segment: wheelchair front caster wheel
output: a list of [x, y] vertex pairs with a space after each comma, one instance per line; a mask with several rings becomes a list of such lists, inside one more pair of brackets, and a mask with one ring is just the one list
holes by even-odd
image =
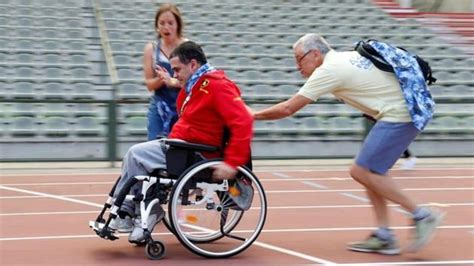
[[159, 241], [153, 241], [152, 243], [148, 243], [146, 246], [145, 251], [149, 259], [153, 260], [157, 260], [161, 259], [164, 255], [165, 251], [165, 248], [163, 243]]

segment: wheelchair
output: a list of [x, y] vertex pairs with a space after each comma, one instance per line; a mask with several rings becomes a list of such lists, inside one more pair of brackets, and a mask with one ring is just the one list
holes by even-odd
[[[164, 143], [169, 146], [166, 156], [167, 164], [166, 169], [158, 169], [146, 176], [136, 176], [128, 181], [119, 192], [116, 198], [113, 197], [119, 178], [113, 187], [101, 211], [95, 221], [90, 221], [89, 225], [99, 237], [109, 240], [115, 240], [119, 238], [115, 230], [109, 227], [109, 223], [119, 215], [121, 204], [127, 199], [139, 203], [141, 220], [141, 226], [144, 231], [145, 241], [139, 244], [145, 245], [145, 252], [149, 259], [155, 260], [163, 258], [165, 251], [165, 246], [161, 241], [153, 239], [152, 234], [148, 228], [147, 221], [152, 209], [156, 204], [160, 204], [166, 212], [162, 220], [167, 229], [176, 236], [180, 243], [197, 255], [209, 258], [224, 258], [236, 255], [247, 249], [258, 237], [265, 224], [267, 212], [267, 203], [264, 190], [256, 175], [246, 166], [238, 166], [238, 172], [234, 179], [216, 181], [212, 179], [212, 167], [220, 163], [223, 159], [204, 159], [199, 153], [220, 151], [218, 147], [185, 142], [180, 140], [168, 139]], [[128, 195], [131, 187], [142, 181], [141, 192], [137, 195]]]

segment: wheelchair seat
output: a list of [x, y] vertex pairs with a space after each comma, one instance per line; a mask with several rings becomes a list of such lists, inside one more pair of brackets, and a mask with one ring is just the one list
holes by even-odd
[[167, 170], [169, 178], [177, 179], [187, 168], [196, 163], [205, 159], [201, 154], [201, 152], [216, 152], [221, 151], [219, 147], [201, 144], [191, 143], [178, 139], [168, 139], [163, 142], [168, 145], [170, 145], [166, 153]]

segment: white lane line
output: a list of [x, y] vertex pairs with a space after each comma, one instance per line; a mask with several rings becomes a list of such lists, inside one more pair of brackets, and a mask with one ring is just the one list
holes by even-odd
[[[343, 208], [347, 209], [354, 208], [372, 208], [372, 205], [309, 205], [305, 206], [270, 206], [266, 208], [269, 210], [279, 210], [308, 209], [339, 209]], [[93, 214], [98, 212], [96, 211], [71, 211], [67, 212], [41, 212], [19, 213], [0, 213], [0, 216], [17, 216], [40, 215], [51, 215], [74, 214]], [[457, 207], [474, 206], [474, 203], [442, 203], [443, 208], [453, 207]], [[426, 204], [420, 204], [420, 206], [440, 206], [432, 203], [428, 203]], [[399, 205], [393, 204], [389, 204], [388, 207], [399, 207]], [[255, 210], [259, 210], [256, 207]], [[253, 208], [250, 209], [253, 210]]]
[[[261, 232], [269, 233], [292, 232], [317, 232], [321, 231], [325, 232], [334, 231], [356, 231], [373, 230], [377, 228], [375, 227], [345, 227], [341, 228], [312, 228], [290, 229], [272, 229], [264, 230]], [[437, 227], [437, 229], [473, 229], [474, 225], [442, 225]], [[394, 226], [390, 228], [396, 230], [409, 230], [413, 229], [413, 226]]]
[[104, 206], [99, 204], [98, 204], [81, 200], [69, 198], [62, 196], [58, 196], [50, 194], [21, 189], [8, 187], [1, 185], [0, 184], [0, 189], [1, 189], [18, 192], [27, 194], [31, 194], [39, 196], [43, 196], [46, 197], [60, 200], [65, 201], [81, 204], [91, 206], [102, 208]]
[[[314, 180], [318, 180], [319, 181], [318, 179], [308, 180], [297, 180], [291, 176], [281, 173], [276, 172], [272, 172], [273, 175], [283, 178], [284, 179], [279, 179], [280, 181], [284, 180], [285, 181], [290, 180], [294, 182], [295, 181], [297, 181], [304, 184], [305, 185], [319, 189], [324, 189], [322, 190], [328, 189], [328, 187], [324, 185], [314, 182]], [[274, 179], [269, 179], [262, 182], [267, 182], [271, 180], [276, 180]]]
[[[341, 171], [348, 172], [349, 170], [350, 164], [347, 164], [347, 166], [334, 166], [328, 165], [327, 168], [337, 167], [332, 169], [298, 169], [282, 168], [278, 168], [266, 167], [266, 169], [256, 169], [252, 172], [260, 172], [264, 173], [273, 172], [284, 172], [288, 173], [299, 172], [337, 172]], [[417, 165], [416, 169], [410, 170], [411, 173], [426, 171], [437, 171], [441, 170], [448, 171], [463, 171], [465, 170], [470, 171], [474, 170], [474, 167], [444, 167], [446, 168], [438, 167], [432, 167], [434, 168], [426, 167], [418, 167]], [[391, 168], [395, 172], [403, 172], [407, 171], [397, 168]], [[301, 165], [298, 167], [303, 168], [307, 167], [311, 168], [312, 166]], [[265, 168], [263, 165], [261, 168]]]
[[[265, 193], [268, 194], [274, 194], [297, 193], [338, 193], [342, 194], [345, 193], [350, 194], [349, 192], [365, 192], [365, 189], [326, 189], [324, 190], [266, 190]], [[461, 188], [406, 188], [401, 190], [410, 191], [469, 191], [474, 190], [474, 188], [466, 187]], [[47, 198], [49, 197], [40, 193], [34, 196], [1, 196], [0, 200], [17, 199]], [[61, 197], [107, 197], [107, 194], [79, 194], [77, 195], [64, 195]], [[352, 195], [353, 196], [345, 195], [346, 196], [355, 198], [360, 196]], [[362, 196], [359, 200], [364, 201]], [[19, 188], [17, 192], [21, 192]], [[3, 187], [1, 184], [0, 188]]]
[[[76, 177], [87, 176], [115, 175], [116, 179], [120, 174], [120, 170], [116, 172], [112, 172], [82, 173], [73, 174], [69, 173], [62, 173], [28, 174], [4, 174], [0, 175], [1, 178], [11, 178], [30, 177], [34, 178], [53, 177], [62, 177], [70, 175]], [[319, 169], [311, 170], [297, 169], [299, 170], [277, 169], [270, 169], [268, 170], [254, 170], [253, 173], [278, 173], [282, 175], [286, 175], [285, 173], [300, 173], [323, 172], [335, 172], [332, 170], [325, 170]], [[427, 170], [431, 171], [442, 170], [447, 170], [451, 171], [456, 170], [463, 170], [474, 171], [474, 167], [472, 168], [428, 168], [412, 170], [410, 172], [416, 173], [417, 172], [422, 172], [418, 170]], [[339, 169], [335, 171], [339, 171], [344, 170], [343, 174], [347, 174], [349, 170], [345, 169]], [[408, 178], [420, 178], [420, 177], [410, 176], [405, 177]], [[392, 173], [392, 176], [396, 176], [397, 173]], [[465, 178], [472, 177], [472, 175], [468, 176], [465, 176]], [[423, 178], [431, 178], [429, 177], [421, 177]], [[441, 177], [433, 177], [436, 178], [443, 178]], [[457, 177], [456, 175], [452, 177]], [[460, 177], [463, 178], [463, 176]]]
[[363, 266], [368, 265], [452, 265], [461, 264], [470, 265], [474, 264], [474, 260], [458, 260], [456, 261], [420, 261], [412, 262], [414, 261], [408, 262], [405, 261], [401, 262], [381, 262], [361, 263], [341, 263], [337, 265]]
[[71, 174], [72, 172], [77, 171], [81, 171], [81, 169], [71, 169], [71, 171], [70, 172], [58, 173], [20, 173], [17, 174], [13, 173], [4, 174], [0, 175], [0, 177], [4, 178], [8, 178], [29, 177], [35, 178], [50, 177], [60, 177], [71, 176], [78, 177], [108, 175], [115, 175], [116, 178], [118, 178], [120, 174], [120, 169], [116, 172], [106, 172], [84, 173], [75, 173]]
[[[258, 179], [263, 182], [278, 182], [299, 181], [341, 181], [354, 180], [350, 177], [313, 177], [291, 178], [291, 176], [279, 173], [271, 173], [281, 177], [285, 177], [285, 179], [263, 178]], [[442, 180], [449, 179], [474, 179], [474, 175], [470, 175], [468, 176], [429, 176], [425, 177], [405, 176], [393, 176], [392, 179], [403, 180], [431, 180], [444, 179]]]
[[[342, 195], [355, 199], [359, 201], [366, 202], [370, 202], [370, 200], [365, 197], [355, 195], [351, 193], [339, 193]], [[401, 208], [399, 207], [401, 206], [393, 206], [393, 209], [398, 212], [405, 214], [405, 215], [409, 215], [410, 213]]]
[[[54, 240], [67, 239], [88, 238], [97, 238], [99, 237], [95, 234], [92, 234], [88, 235], [72, 235], [52, 236], [46, 236], [26, 237], [16, 237], [4, 238], [0, 238], [0, 241], [19, 241], [40, 240]], [[173, 235], [169, 232], [164, 232], [162, 233], [152, 233], [152, 235]], [[122, 237], [126, 237], [130, 234], [125, 234], [117, 233], [119, 234], [114, 234], [117, 236]]]
[[287, 249], [272, 245], [264, 243], [257, 241], [256, 240], [253, 244], [264, 248], [272, 250], [289, 255], [296, 257], [298, 257], [309, 261], [326, 265], [336, 265], [336, 263], [334, 262], [329, 261], [316, 257], [312, 256], [302, 253]]
[[[308, 186], [313, 187], [319, 189], [328, 189], [328, 187], [324, 185], [317, 183], [312, 180], [311, 181], [305, 180], [296, 180], [290, 176], [285, 174], [276, 172], [272, 172], [273, 175], [283, 178], [286, 182], [286, 180], [297, 181], [302, 183]], [[274, 179], [268, 179], [268, 181], [263, 181], [266, 182], [267, 182], [271, 180], [276, 180]], [[281, 178], [280, 180], [282, 180]], [[316, 180], [315, 178], [314, 180]]]
[[362, 202], [370, 202], [370, 200], [365, 197], [361, 196], [359, 196], [349, 193], [339, 193], [342, 195], [355, 199]]
[[[261, 242], [257, 241], [255, 241], [251, 244], [254, 245], [259, 246], [268, 249], [276, 251], [282, 253], [297, 257], [313, 262], [320, 263], [326, 265], [333, 265], [336, 263], [329, 261], [316, 257], [312, 256], [302, 253], [287, 249], [276, 246]], [[190, 224], [186, 224], [183, 226], [193, 229], [194, 233], [201, 233], [206, 232], [213, 233], [214, 231], [207, 228]], [[254, 233], [254, 231], [252, 230], [233, 230], [233, 232], [240, 233]], [[262, 230], [263, 233], [266, 230]]]
[[[0, 200], [5, 199], [27, 199], [42, 198], [46, 198], [46, 196], [34, 195], [36, 196], [2, 196], [1, 195]], [[108, 195], [106, 194], [77, 194], [73, 195], [58, 195], [61, 196], [70, 198], [79, 197], [105, 197]]]
[[[341, 208], [372, 208], [372, 205], [365, 205], [316, 205], [294, 206], [276, 206], [268, 207], [268, 209], [310, 209]], [[449, 207], [470, 206], [474, 206], [474, 202], [462, 202], [460, 203], [443, 203], [443, 207]], [[436, 206], [436, 204], [431, 203], [428, 203], [424, 204], [418, 204], [421, 206]], [[386, 206], [391, 207], [399, 207], [399, 205], [397, 204], [389, 204]]]
[[295, 180], [292, 177], [286, 174], [278, 172], [271, 172], [271, 174], [272, 174], [279, 177], [284, 178], [282, 179], [258, 179], [261, 181], [266, 180], [270, 181], [271, 180], [284, 180], [288, 179]]
[[108, 182], [69, 182], [71, 183], [65, 182], [58, 182], [38, 183], [11, 183], [3, 184], [1, 185], [10, 186], [61, 186], [80, 185], [112, 185], [116, 182], [112, 182], [106, 181]]
[[[312, 262], [322, 263], [327, 264], [334, 264], [334, 263], [315, 257], [304, 254], [288, 249], [286, 249], [261, 242], [257, 242], [256, 244], [262, 247], [286, 254], [306, 259]], [[32, 191], [20, 189], [15, 188], [7, 187], [0, 185], [0, 189], [2, 189], [30, 194], [37, 195], [47, 196], [51, 198], [66, 201], [82, 204], [90, 206], [95, 206], [101, 208], [104, 206], [102, 205], [85, 201], [72, 199], [60, 196]], [[1, 237], [0, 241], [3, 241]]]
[[77, 214], [96, 214], [99, 212], [95, 211], [70, 211], [66, 212], [39, 212], [21, 213], [0, 213], [0, 216], [24, 216], [43, 215], [63, 215], [68, 214], [66, 215]]
[[[283, 177], [280, 179], [268, 178], [264, 178], [258, 179], [262, 182], [283, 182], [306, 181], [341, 181], [354, 180], [349, 177], [332, 177], [316, 178], [293, 178], [285, 174], [272, 172], [275, 176]], [[1, 185], [10, 186], [44, 186], [83, 185], [105, 185], [114, 184], [116, 181], [95, 181], [93, 182], [52, 182], [18, 183], [6, 183]], [[392, 178], [399, 180], [414, 180], [412, 181], [421, 180], [434, 180], [441, 179], [445, 180], [450, 179], [474, 179], [474, 175], [472, 176], [437, 176], [423, 177], [401, 176]]]
[[[266, 194], [277, 193], [323, 193], [344, 192], [365, 192], [365, 190], [363, 189], [329, 189], [325, 190], [273, 190], [265, 191]], [[450, 187], [447, 187], [443, 188], [406, 188], [401, 190], [408, 191], [469, 191], [474, 190], [474, 187], [464, 187], [456, 188]]]
[[[280, 233], [297, 233], [320, 232], [330, 232], [353, 231], [368, 231], [376, 229], [376, 227], [342, 227], [338, 228], [300, 228], [270, 229], [265, 229], [260, 232], [266, 234], [273, 233], [271, 234]], [[93, 238], [98, 236], [94, 234], [89, 235], [74, 235], [52, 236], [44, 236], [22, 237], [16, 237], [0, 238], [0, 241], [15, 241], [38, 240], [43, 240], [48, 239], [52, 240], [57, 239], [80, 238]], [[468, 229], [473, 229], [474, 225], [457, 225], [453, 226], [440, 226], [436, 229], [445, 230]], [[395, 226], [391, 229], [398, 230], [410, 230], [414, 228], [410, 226]], [[235, 233], [250, 233], [254, 231], [248, 230], [236, 230]], [[153, 235], [172, 235], [168, 232], [164, 232], [162, 233], [153, 233]], [[128, 236], [128, 234], [118, 234], [118, 236]]]
[[302, 183], [309, 186], [321, 189], [328, 189], [328, 187], [321, 184], [316, 183], [312, 181], [303, 181]]

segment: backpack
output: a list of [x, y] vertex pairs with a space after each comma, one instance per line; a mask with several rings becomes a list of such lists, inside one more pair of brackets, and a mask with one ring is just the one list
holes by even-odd
[[[359, 41], [356, 45], [354, 49], [356, 51], [362, 56], [368, 59], [379, 69], [386, 72], [394, 72], [393, 67], [385, 61], [385, 59], [381, 57], [379, 53], [374, 49], [373, 50], [372, 46], [368, 43], [373, 40], [368, 40], [367, 42]], [[415, 54], [414, 56], [418, 63], [423, 74], [425, 80], [428, 85], [435, 83], [437, 79], [433, 76], [431, 67], [428, 62], [419, 56]], [[407, 52], [406, 48], [400, 47], [396, 47], [402, 50]]]

